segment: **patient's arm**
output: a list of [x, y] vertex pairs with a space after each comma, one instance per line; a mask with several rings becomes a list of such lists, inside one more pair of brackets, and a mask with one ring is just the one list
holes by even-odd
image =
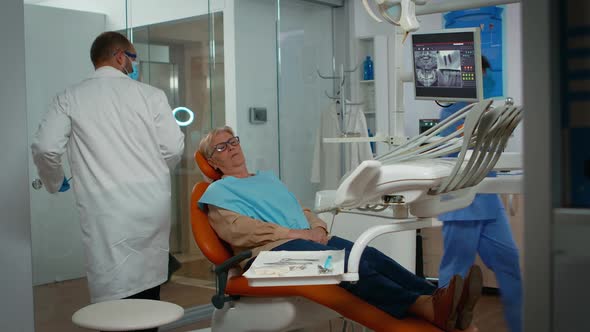
[[322, 228], [328, 233], [327, 224], [310, 210], [311, 209], [305, 208], [304, 207], [303, 211], [306, 218], [310, 226], [310, 229], [319, 228], [317, 227]]
[[247, 248], [255, 248], [269, 243], [288, 238], [289, 229], [269, 222], [265, 222], [258, 220], [224, 209], [209, 204], [208, 216], [211, 225], [220, 238], [229, 243], [232, 247]]
[[289, 229], [279, 225], [270, 222], [266, 222], [251, 218], [232, 211], [220, 208], [210, 204], [208, 216], [212, 227], [221, 239], [230, 244], [236, 253], [246, 249], [253, 250], [254, 255], [261, 250], [269, 250], [291, 239], [304, 239], [324, 244], [328, 241], [326, 225], [321, 219], [316, 216], [308, 209], [304, 209], [304, 213], [310, 225], [311, 230], [303, 229], [299, 230]]
[[309, 240], [322, 244], [327, 244], [329, 237], [329, 232], [326, 223], [321, 219], [314, 214], [310, 209], [304, 208], [303, 211], [306, 218], [310, 226], [309, 234], [305, 234], [310, 236]]

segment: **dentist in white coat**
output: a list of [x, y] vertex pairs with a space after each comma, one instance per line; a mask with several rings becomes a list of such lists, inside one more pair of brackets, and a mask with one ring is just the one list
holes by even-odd
[[131, 297], [159, 299], [159, 287], [167, 278], [170, 223], [171, 189], [170, 171], [180, 159], [184, 146], [184, 137], [173, 116], [165, 94], [160, 90], [137, 81], [136, 50], [124, 35], [114, 32], [105, 32], [98, 36], [92, 44], [90, 55], [96, 70], [89, 78], [57, 95], [52, 102], [39, 127], [31, 147], [35, 165], [46, 188], [51, 193], [66, 190], [68, 186], [62, 166], [62, 154], [67, 153], [73, 178], [72, 185], [81, 218], [81, 225], [87, 261], [87, 276], [92, 302], [97, 302]]

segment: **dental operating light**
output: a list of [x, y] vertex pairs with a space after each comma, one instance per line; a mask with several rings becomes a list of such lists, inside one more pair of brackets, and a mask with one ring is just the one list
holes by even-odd
[[394, 25], [399, 26], [407, 33], [415, 31], [420, 27], [420, 25], [416, 17], [416, 11], [415, 9], [416, 5], [424, 5], [428, 0], [372, 0], [377, 6], [381, 18], [373, 11], [369, 3], [369, 0], [361, 0], [367, 12], [375, 21], [380, 22], [384, 20]]

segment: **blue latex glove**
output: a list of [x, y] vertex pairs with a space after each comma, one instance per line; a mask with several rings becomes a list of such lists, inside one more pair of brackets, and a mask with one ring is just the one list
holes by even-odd
[[69, 179], [68, 179], [64, 176], [63, 182], [61, 188], [60, 186], [59, 192], [65, 192], [69, 190], [70, 188]]

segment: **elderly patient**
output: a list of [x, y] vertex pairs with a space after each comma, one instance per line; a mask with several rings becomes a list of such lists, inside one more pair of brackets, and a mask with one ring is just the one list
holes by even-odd
[[[316, 250], [344, 250], [347, 261], [353, 242], [328, 234], [325, 223], [309, 210], [301, 207], [297, 199], [271, 171], [259, 171], [253, 174], [248, 171], [238, 138], [230, 127], [221, 127], [213, 130], [201, 140], [199, 148], [202, 155], [206, 157], [210, 165], [223, 174], [222, 178], [210, 185], [200, 200], [199, 204], [207, 204], [210, 223], [220, 238], [230, 244], [235, 254], [245, 250], [252, 250], [254, 258], [261, 250], [309, 251]], [[354, 284], [344, 282], [339, 285], [367, 302], [399, 319], [412, 315], [422, 317], [445, 331], [452, 331], [456, 329], [473, 331], [477, 330], [471, 323], [474, 307], [481, 294], [482, 283], [481, 272], [477, 266], [473, 266], [464, 281], [459, 275], [453, 277], [447, 288], [438, 289], [427, 281], [418, 277], [376, 249], [367, 247], [362, 255], [359, 268], [359, 281]], [[251, 264], [253, 257], [245, 266]]]

